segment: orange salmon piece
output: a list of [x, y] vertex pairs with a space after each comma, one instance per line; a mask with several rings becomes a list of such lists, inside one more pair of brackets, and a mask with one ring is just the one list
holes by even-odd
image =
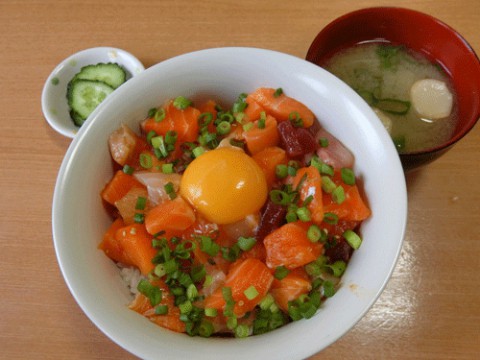
[[270, 88], [257, 88], [251, 95], [253, 99], [271, 115], [279, 121], [285, 121], [290, 119], [291, 114], [297, 113], [303, 121], [303, 127], [308, 128], [314, 123], [315, 117], [311, 110], [302, 103], [282, 93], [276, 97], [274, 96], [276, 89]]
[[337, 204], [332, 198], [331, 194], [324, 194], [323, 203], [324, 212], [330, 212], [336, 214], [340, 220], [351, 221], [363, 221], [371, 215], [371, 210], [363, 200], [358, 188], [357, 185], [348, 185], [344, 183], [341, 178], [341, 174], [338, 170], [334, 175], [332, 179], [337, 186], [341, 185], [344, 189], [345, 199], [341, 204]]
[[260, 167], [264, 173], [266, 178], [269, 189], [277, 179], [276, 172], [276, 166], [280, 164], [286, 164], [288, 160], [286, 154], [285, 150], [279, 147], [274, 146], [272, 147], [268, 147], [260, 151], [252, 156], [252, 157]]
[[208, 132], [212, 133], [216, 133], [216, 128], [214, 122], [217, 118], [217, 112], [216, 108], [217, 104], [214, 100], [209, 100], [197, 107], [200, 112], [200, 114], [208, 113], [212, 114], [212, 118], [210, 122], [207, 127], [208, 128]]
[[146, 189], [143, 185], [131, 175], [125, 173], [121, 170], [118, 170], [104, 188], [101, 193], [101, 198], [110, 204], [115, 205], [115, 203], [126, 195], [132, 188], [136, 187]]
[[308, 276], [303, 268], [297, 268], [291, 272], [284, 278], [282, 280], [274, 279], [270, 292], [274, 298], [276, 303], [283, 311], [288, 312], [288, 302], [296, 300], [300, 296], [309, 292], [312, 288], [311, 282], [308, 277]]
[[152, 285], [157, 286], [162, 290], [162, 299], [159, 304], [168, 306], [168, 313], [164, 315], [157, 315], [148, 298], [142, 294], [138, 294], [129, 306], [130, 309], [146, 317], [151, 321], [162, 327], [173, 331], [182, 333], [185, 332], [185, 323], [180, 320], [180, 311], [178, 307], [174, 306], [174, 297], [171, 295], [167, 286], [163, 281], [159, 280], [152, 282]]
[[124, 221], [120, 218], [117, 218], [111, 225], [104, 235], [102, 241], [99, 245], [99, 249], [100, 249], [111, 259], [116, 262], [122, 263], [126, 265], [133, 265], [132, 260], [128, 257], [119, 241], [117, 240], [116, 235], [117, 230], [124, 227], [125, 225]]
[[157, 254], [157, 250], [152, 247], [152, 237], [146, 230], [143, 224], [133, 224], [117, 229], [115, 233], [115, 238], [118, 242], [119, 245], [129, 262], [128, 264], [132, 264], [138, 268], [142, 274], [146, 275], [155, 268], [152, 262], [153, 257]]
[[[214, 308], [220, 311], [224, 309], [226, 303], [222, 293], [222, 287], [228, 287], [231, 289], [233, 299], [235, 302], [233, 313], [239, 317], [243, 315], [247, 312], [253, 310], [257, 304], [261, 301], [268, 292], [273, 281], [273, 276], [271, 272], [263, 262], [254, 258], [248, 258], [246, 259], [241, 259], [232, 265], [225, 280], [225, 284], [219, 288], [211, 295], [206, 298], [204, 304], [205, 308]], [[244, 293], [254, 286], [255, 297], [249, 299]]]
[[248, 151], [253, 155], [268, 147], [277, 146], [280, 140], [280, 137], [277, 128], [277, 123], [276, 119], [271, 116], [267, 116], [265, 122], [265, 128], [258, 128], [258, 120], [254, 121], [251, 128], [246, 131], [243, 131], [242, 136], [245, 140], [247, 147]]
[[322, 222], [324, 214], [323, 203], [323, 198], [321, 184], [322, 180], [320, 174], [316, 168], [311, 166], [298, 169], [297, 173], [292, 180], [292, 184], [294, 189], [298, 187], [301, 181], [300, 196], [300, 202], [305, 201], [311, 195], [312, 199], [307, 207], [311, 214], [312, 221], [318, 224]]
[[250, 122], [257, 120], [261, 117], [261, 112], [265, 111], [263, 107], [258, 104], [253, 98], [252, 95], [248, 95], [244, 101], [248, 104], [244, 111], [245, 117], [245, 121]]
[[307, 234], [309, 223], [303, 223], [299, 221], [283, 224], [281, 227], [275, 230], [264, 238], [264, 243], [266, 250], [266, 264], [270, 269], [274, 269], [279, 266], [284, 266], [290, 270], [297, 268], [315, 260], [323, 253], [323, 245], [320, 243], [313, 243], [308, 239]]
[[148, 232], [153, 235], [161, 231], [164, 231], [179, 234], [194, 224], [196, 219], [194, 211], [188, 203], [179, 196], [178, 196], [173, 200], [167, 200], [151, 209], [145, 216], [145, 225]]
[[162, 120], [158, 121], [153, 117], [147, 119], [142, 123], [142, 127], [146, 134], [153, 130], [158, 135], [164, 135], [169, 131], [175, 131], [177, 134], [177, 144], [180, 144], [184, 142], [191, 142], [196, 140], [199, 131], [198, 122], [198, 118], [200, 114], [200, 111], [192, 106], [190, 106], [182, 110], [176, 108], [173, 104], [173, 100], [171, 100], [161, 108], [165, 111], [165, 116]]

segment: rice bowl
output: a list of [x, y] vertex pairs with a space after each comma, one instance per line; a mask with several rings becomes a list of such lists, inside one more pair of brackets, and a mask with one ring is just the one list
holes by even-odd
[[[158, 64], [135, 77], [120, 88], [96, 109], [81, 129], [68, 150], [59, 172], [53, 202], [52, 222], [55, 250], [65, 280], [76, 301], [92, 322], [116, 343], [141, 358], [184, 358], [195, 354], [199, 359], [261, 357], [268, 359], [298, 359], [310, 356], [326, 347], [347, 332], [370, 308], [381, 293], [395, 266], [402, 244], [406, 223], [407, 202], [404, 176], [398, 156], [386, 131], [368, 105], [346, 85], [319, 67], [292, 56], [266, 50], [247, 48], [220, 48], [200, 51], [180, 56]], [[135, 126], [147, 110], [168, 99], [182, 94], [198, 101], [214, 97], [231, 104], [239, 93], [252, 90], [261, 86], [281, 86], [286, 92], [307, 105], [325, 127], [351, 149], [355, 155], [355, 172], [360, 175], [369, 200], [373, 215], [362, 227], [364, 243], [353, 257], [343, 279], [343, 285], [335, 296], [327, 301], [314, 318], [293, 323], [270, 333], [246, 339], [192, 338], [157, 327], [127, 308], [132, 296], [117, 267], [96, 248], [110, 220], [97, 197], [112, 172], [106, 139], [122, 123]]]

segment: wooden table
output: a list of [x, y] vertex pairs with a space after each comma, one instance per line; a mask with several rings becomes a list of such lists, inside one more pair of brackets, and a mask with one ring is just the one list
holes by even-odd
[[[71, 296], [58, 267], [53, 246], [51, 226], [51, 203], [57, 172], [65, 152], [71, 141], [52, 130], [43, 118], [40, 101], [44, 81], [59, 61], [79, 50], [97, 46], [115, 46], [132, 52], [148, 67], [173, 56], [199, 49], [227, 46], [250, 46], [277, 50], [304, 58], [309, 45], [319, 30], [336, 17], [358, 8], [381, 5], [381, 1], [264, 1], [254, 0], [232, 1], [81, 1], [0, 1], [0, 120], [3, 133], [0, 139], [0, 282], [2, 294], [0, 298], [0, 359], [130, 359], [135, 358], [111, 341], [87, 319]], [[362, 320], [345, 336], [311, 359], [480, 359], [480, 194], [479, 185], [480, 126], [473, 131], [441, 159], [419, 171], [408, 175], [409, 209], [408, 228], [401, 256], [392, 278], [378, 301]], [[476, 51], [480, 54], [480, 0], [398, 0], [395, 4], [428, 13], [444, 21], [462, 33]]]

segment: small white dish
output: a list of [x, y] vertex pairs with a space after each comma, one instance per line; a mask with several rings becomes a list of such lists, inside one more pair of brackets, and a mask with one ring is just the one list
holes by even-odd
[[52, 72], [47, 79], [44, 86], [41, 99], [44, 116], [51, 127], [61, 134], [67, 137], [73, 138], [80, 128], [74, 124], [70, 116], [66, 96], [68, 83], [73, 77], [83, 66], [100, 63], [105, 63], [112, 62], [120, 65], [127, 71], [127, 80], [145, 70], [143, 64], [132, 54], [121, 49], [110, 47], [95, 47], [78, 52], [63, 60]]

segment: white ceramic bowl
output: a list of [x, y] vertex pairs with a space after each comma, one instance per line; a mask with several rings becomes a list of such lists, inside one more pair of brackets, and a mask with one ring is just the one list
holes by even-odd
[[[369, 309], [383, 290], [394, 268], [401, 248], [406, 224], [407, 204], [404, 176], [398, 156], [387, 133], [373, 112], [349, 87], [319, 67], [293, 56], [266, 50], [247, 48], [221, 48], [195, 52], [170, 59], [150, 68], [122, 86], [94, 111], [89, 122], [81, 129], [68, 150], [59, 172], [53, 202], [53, 235], [58, 260], [65, 279], [74, 297], [87, 316], [111, 339], [127, 350], [144, 359], [289, 359], [305, 358], [323, 349], [347, 332]], [[113, 173], [107, 143], [108, 135], [124, 122], [135, 129], [148, 110], [170, 98], [182, 95], [194, 99], [214, 98], [231, 104], [241, 92], [249, 92], [260, 86], [282, 87], [285, 93], [305, 103], [316, 115], [324, 127], [340, 139], [356, 156], [355, 171], [361, 177], [373, 214], [362, 226], [363, 244], [353, 257], [342, 281], [343, 285], [333, 298], [328, 299], [312, 319], [295, 322], [267, 334], [244, 339], [204, 338], [193, 338], [160, 328], [126, 307], [131, 299], [116, 267], [97, 247], [111, 221], [101, 204], [99, 193]]]
[[80, 128], [75, 125], [70, 117], [66, 96], [68, 83], [83, 66], [112, 62], [120, 65], [127, 71], [127, 80], [143, 71], [145, 66], [134, 56], [130, 53], [121, 49], [110, 47], [96, 47], [80, 51], [70, 56], [57, 65], [47, 79], [44, 85], [41, 98], [43, 115], [47, 121], [56, 131], [65, 136], [73, 138]]

